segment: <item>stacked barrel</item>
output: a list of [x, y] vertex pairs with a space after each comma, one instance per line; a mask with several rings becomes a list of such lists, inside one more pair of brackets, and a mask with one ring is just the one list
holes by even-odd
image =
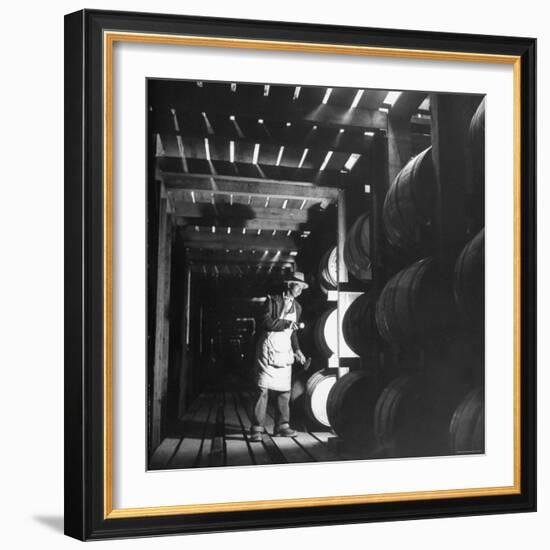
[[307, 417], [313, 422], [325, 427], [330, 427], [330, 422], [328, 418], [327, 406], [327, 402], [330, 391], [336, 381], [336, 374], [327, 369], [316, 372], [309, 378], [306, 385], [305, 410]]
[[469, 125], [468, 140], [469, 160], [471, 175], [468, 179], [467, 194], [467, 210], [469, 214], [469, 227], [472, 233], [479, 231], [484, 226], [485, 194], [485, 99], [483, 99], [473, 116]]
[[[392, 182], [384, 201], [382, 217], [384, 235], [389, 246], [403, 258], [414, 259], [411, 263], [390, 274], [378, 297], [376, 304], [376, 327], [394, 359], [374, 408], [373, 429], [378, 452], [385, 456], [422, 456], [484, 452], [483, 332], [484, 316], [484, 242], [483, 215], [476, 211], [470, 212], [462, 242], [444, 243], [437, 231], [437, 185], [431, 146], [411, 159]], [[483, 192], [483, 143], [484, 106], [483, 102], [474, 114], [470, 125], [467, 163], [472, 169], [463, 190], [466, 205], [479, 202], [478, 198]]]
[[323, 293], [327, 294], [329, 290], [335, 290], [337, 287], [337, 247], [335, 246], [328, 249], [323, 256], [319, 264], [318, 275], [319, 286]]
[[350, 228], [345, 239], [344, 252], [344, 261], [348, 270], [354, 277], [360, 281], [366, 281], [371, 279], [371, 252], [370, 221], [368, 213], [364, 213], [357, 218]]
[[425, 252], [432, 240], [432, 233], [436, 185], [431, 146], [409, 161], [396, 177], [389, 189], [384, 202], [382, 217], [384, 233], [389, 244], [404, 253], [416, 253]]
[[353, 352], [362, 357], [367, 355], [373, 350], [373, 340], [376, 330], [374, 326], [374, 320], [373, 311], [374, 307], [372, 295], [369, 293], [363, 293], [353, 301], [346, 311], [343, 317], [342, 328], [343, 336], [347, 344]]
[[[383, 457], [428, 456], [484, 452], [484, 281], [484, 127], [485, 105], [482, 101], [458, 140], [464, 138], [464, 147], [457, 149], [461, 164], [467, 167], [462, 187], [466, 221], [449, 237], [441, 228], [445, 223], [440, 210], [447, 183], [442, 182], [435, 161], [441, 150], [430, 146], [411, 158], [393, 180], [385, 196], [371, 203], [371, 208], [354, 217], [349, 224], [342, 256], [350, 279], [338, 291], [354, 294], [338, 321], [337, 307], [328, 307], [319, 317], [315, 327], [316, 347], [326, 359], [338, 352], [338, 330], [358, 360], [347, 375], [338, 376], [335, 369], [324, 369], [312, 375], [307, 384], [306, 413], [317, 424], [331, 427], [340, 440], [365, 451], [361, 456]], [[324, 294], [338, 288], [338, 250], [332, 246], [321, 258], [318, 270], [319, 285]]]
[[314, 340], [317, 350], [327, 359], [337, 352], [338, 323], [337, 320], [337, 309], [335, 305], [329, 308], [316, 320], [314, 327]]
[[[315, 365], [318, 370], [312, 374], [306, 384], [304, 399], [304, 410], [307, 418], [317, 425], [332, 428], [348, 437], [353, 430], [364, 431], [360, 415], [353, 414], [357, 404], [364, 401], [363, 394], [365, 390], [372, 392], [372, 384], [357, 373], [339, 380], [335, 368], [322, 368], [323, 361], [327, 364], [338, 352], [339, 331], [342, 330], [345, 341], [351, 350], [360, 357], [370, 351], [373, 336], [374, 308], [372, 297], [366, 293], [361, 293], [346, 311], [339, 327], [337, 302], [329, 302], [324, 310], [319, 315], [313, 326], [313, 339], [316, 352], [319, 359]], [[358, 278], [370, 279], [370, 236], [369, 217], [363, 214], [353, 223], [347, 236], [344, 254], [346, 265], [354, 274]], [[317, 272], [319, 287], [324, 294], [337, 289], [337, 247], [331, 247], [322, 255]]]
[[[311, 322], [312, 348], [311, 352], [312, 358], [311, 366], [308, 370], [308, 375], [301, 384], [302, 396], [301, 410], [307, 423], [312, 427], [321, 429], [330, 427], [327, 415], [326, 405], [329, 391], [336, 380], [336, 373], [327, 368], [328, 361], [337, 351], [337, 337], [338, 333], [337, 320], [337, 309], [336, 302], [326, 302], [324, 298], [320, 303], [321, 309]], [[337, 289], [337, 246], [332, 246], [323, 253], [319, 261], [317, 271], [317, 280], [319, 288], [324, 295]]]

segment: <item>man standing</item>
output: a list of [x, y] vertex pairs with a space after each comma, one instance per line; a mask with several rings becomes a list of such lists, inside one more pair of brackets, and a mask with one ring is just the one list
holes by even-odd
[[296, 299], [307, 286], [303, 273], [296, 272], [285, 280], [283, 293], [275, 295], [268, 295], [265, 305], [261, 325], [263, 331], [258, 342], [256, 352], [256, 367], [258, 371], [257, 392], [254, 406], [250, 441], [262, 441], [269, 393], [270, 390], [276, 394], [275, 436], [295, 437], [298, 433], [290, 427], [290, 413], [289, 408], [292, 366], [295, 360], [304, 366], [306, 358], [300, 349], [296, 331], [299, 327], [298, 323], [302, 308]]

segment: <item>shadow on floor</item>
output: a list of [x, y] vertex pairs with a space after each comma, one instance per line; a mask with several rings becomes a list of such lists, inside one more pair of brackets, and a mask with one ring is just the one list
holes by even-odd
[[33, 516], [33, 519], [37, 522], [48, 527], [52, 530], [62, 533], [64, 532], [64, 520], [63, 516], [43, 516], [37, 515], [39, 516]]

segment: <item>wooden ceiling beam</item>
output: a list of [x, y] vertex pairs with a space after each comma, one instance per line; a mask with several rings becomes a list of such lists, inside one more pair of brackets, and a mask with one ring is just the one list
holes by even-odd
[[387, 118], [386, 113], [376, 110], [356, 108], [352, 109], [326, 104], [322, 104], [308, 112], [303, 113], [301, 118], [317, 125], [323, 125], [334, 128], [352, 129], [357, 128], [364, 130], [370, 130], [385, 129], [387, 125]]
[[167, 191], [179, 190], [196, 191], [207, 191], [214, 194], [227, 195], [235, 194], [249, 196], [266, 196], [299, 200], [318, 199], [329, 201], [333, 201], [337, 199], [339, 192], [336, 188], [316, 186], [308, 182], [298, 182], [227, 176], [214, 176], [202, 174], [168, 173], [163, 173], [162, 178]]
[[216, 217], [200, 217], [195, 219], [182, 217], [176, 217], [175, 225], [182, 226], [188, 226], [209, 227], [213, 226], [220, 227], [229, 227], [235, 231], [241, 231], [243, 230], [257, 232], [258, 229], [267, 231], [296, 232], [301, 231], [308, 228], [307, 224], [283, 219], [243, 219]]
[[369, 109], [377, 110], [383, 106], [383, 102], [387, 95], [389, 90], [378, 90], [366, 89], [359, 104], [360, 107], [365, 107]]
[[260, 252], [243, 249], [243, 253], [227, 253], [219, 251], [201, 251], [194, 249], [188, 249], [186, 252], [186, 259], [192, 263], [217, 263], [224, 262], [230, 264], [243, 264], [256, 265], [268, 262], [273, 262], [284, 264], [295, 264], [295, 256], [285, 253], [281, 253], [275, 260], [273, 252], [262, 259], [264, 252]]
[[[303, 144], [293, 147], [284, 147], [281, 151], [281, 146], [272, 144], [257, 144], [252, 141], [245, 140], [235, 141], [233, 145], [233, 156], [230, 155], [230, 146], [229, 141], [212, 135], [209, 139], [209, 155], [211, 161], [232, 162], [253, 164], [255, 145], [259, 145], [256, 163], [262, 166], [278, 166], [290, 168], [319, 169], [323, 163], [328, 151], [332, 151], [335, 160], [340, 160], [339, 164], [332, 161], [329, 167], [342, 168], [351, 154], [367, 155], [364, 150], [359, 154], [338, 146], [347, 134], [337, 131], [333, 137], [318, 147], [307, 147]], [[184, 148], [186, 159], [198, 159], [203, 161], [207, 160], [203, 138], [195, 136], [186, 138], [182, 141], [174, 141], [174, 135], [170, 139], [165, 135], [161, 136], [163, 143], [167, 144], [165, 157], [172, 157], [181, 156], [180, 151]], [[373, 139], [362, 134], [358, 141], [366, 140], [370, 143]], [[184, 172], [190, 172], [184, 168]], [[307, 152], [304, 157], [305, 148]]]
[[241, 249], [250, 251], [253, 250], [257, 250], [258, 254], [263, 250], [269, 250], [271, 255], [274, 251], [281, 250], [281, 254], [297, 249], [297, 247], [294, 243], [290, 243], [283, 245], [279, 242], [268, 241], [264, 240], [263, 241], [261, 236], [257, 242], [242, 242], [236, 243], [221, 236], [220, 239], [208, 241], [186, 241], [185, 246], [191, 249], [200, 249], [218, 251], [223, 251], [228, 250], [233, 251]]
[[213, 233], [197, 232], [187, 229], [180, 229], [179, 233], [184, 243], [184, 246], [190, 248], [208, 248], [214, 250], [263, 250], [274, 251], [278, 250], [285, 251], [293, 251], [298, 248], [293, 238], [279, 235], [274, 236], [258, 235], [220, 234], [219, 232]]
[[[313, 125], [324, 126], [331, 128], [354, 128], [367, 130], [386, 129], [386, 114], [376, 109], [357, 108], [353, 109], [336, 105], [325, 104], [311, 105], [305, 105], [298, 102], [290, 103], [271, 101], [225, 103], [220, 97], [210, 100], [186, 101], [181, 97], [176, 101], [169, 102], [169, 106], [183, 119], [191, 114], [205, 112], [207, 116], [234, 116], [238, 125], [239, 118], [270, 120], [281, 124], [307, 122]], [[157, 110], [167, 107], [153, 106]]]
[[[191, 266], [192, 272], [206, 276], [233, 277], [248, 278], [247, 285], [252, 281], [256, 282], [261, 281], [264, 288], [268, 278], [276, 279], [280, 277], [282, 271], [290, 268], [287, 266], [273, 266], [270, 264], [243, 269], [240, 272], [225, 265], [218, 266], [214, 265], [206, 265], [204, 264]], [[250, 308], [249, 312], [253, 313], [258, 306], [258, 304], [251, 304], [257, 300], [250, 298], [243, 297], [234, 301], [243, 308], [246, 307]], [[241, 309], [240, 312], [247, 312], [247, 309]]]
[[[217, 161], [211, 162], [192, 158], [188, 159], [189, 173], [201, 173], [207, 176], [233, 176], [264, 179], [282, 180], [302, 183], [307, 182], [322, 187], [347, 188], [356, 184], [364, 185], [365, 174], [355, 169], [350, 172], [341, 171], [349, 155], [334, 152], [324, 172], [317, 169], [294, 168], [261, 164], [257, 165]], [[157, 159], [159, 177], [167, 173], [184, 175], [179, 158], [162, 157]]]
[[327, 148], [336, 151], [361, 154], [368, 154], [374, 137], [361, 128], [357, 129], [349, 129], [341, 136], [338, 128], [329, 128], [319, 127], [314, 130], [312, 123], [295, 123], [290, 129], [270, 122], [266, 120], [261, 125], [255, 120], [251, 119], [241, 123], [242, 135], [238, 133], [235, 127], [213, 122], [214, 134], [209, 133], [206, 127], [185, 126], [177, 133], [169, 122], [157, 121], [150, 126], [149, 131], [156, 134], [160, 135], [163, 140], [170, 139], [176, 141], [177, 136], [181, 136], [182, 140], [187, 140], [193, 138], [204, 140], [204, 138], [214, 139], [223, 143], [228, 150], [230, 141], [234, 141], [236, 144], [245, 142], [253, 144], [259, 143], [261, 147], [270, 146], [301, 149], [305, 148], [327, 150]]
[[193, 203], [176, 199], [174, 202], [174, 216], [184, 218], [208, 218], [213, 219], [215, 218], [226, 221], [226, 226], [235, 227], [242, 227], [249, 221], [255, 220], [276, 222], [283, 221], [299, 224], [306, 224], [310, 219], [310, 214], [308, 210], [252, 207], [244, 205], [239, 205], [219, 204], [215, 206], [207, 203]]
[[199, 261], [190, 263], [190, 267], [201, 266], [206, 266], [210, 267], [215, 265], [219, 268], [226, 266], [233, 270], [239, 269], [244, 272], [247, 270], [254, 270], [259, 267], [263, 268], [272, 266], [275, 268], [283, 269], [288, 268], [292, 270], [295, 268], [295, 264], [290, 262], [260, 262], [256, 263], [250, 262], [227, 262], [222, 259], [219, 259], [215, 261]]
[[412, 116], [418, 112], [418, 108], [421, 104], [428, 96], [428, 92], [422, 92], [408, 91], [406, 92], [402, 92], [389, 111], [389, 118], [391, 119], [410, 120]]

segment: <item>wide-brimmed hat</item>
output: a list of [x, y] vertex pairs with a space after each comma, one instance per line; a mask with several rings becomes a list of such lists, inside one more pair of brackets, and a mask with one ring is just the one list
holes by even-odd
[[301, 272], [294, 272], [292, 276], [287, 276], [284, 281], [284, 282], [287, 286], [292, 283], [295, 284], [299, 284], [305, 289], [309, 287], [309, 285], [305, 282], [305, 278], [303, 273]]

